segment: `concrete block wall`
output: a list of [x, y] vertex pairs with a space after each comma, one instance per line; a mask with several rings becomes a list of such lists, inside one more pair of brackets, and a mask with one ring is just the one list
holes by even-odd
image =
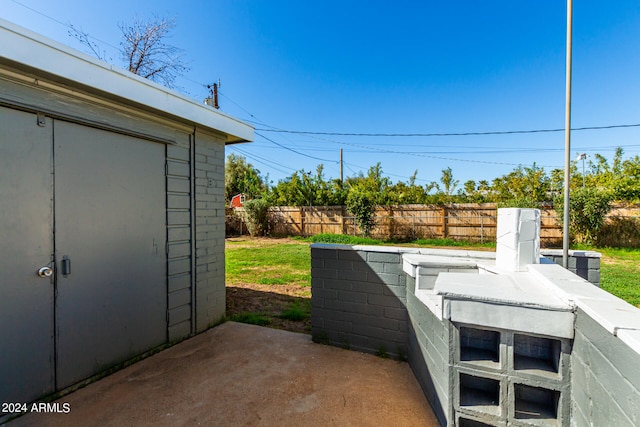
[[224, 139], [218, 135], [196, 131], [194, 144], [195, 148], [194, 168], [195, 180], [195, 296], [195, 332], [200, 332], [210, 327], [221, 319], [225, 312], [226, 303], [225, 280], [224, 245], [225, 231], [224, 192]]
[[[576, 304], [575, 340], [499, 329], [499, 367], [480, 358], [468, 360], [459, 351], [461, 346], [476, 347], [482, 352], [492, 334], [472, 335], [461, 341], [460, 328], [492, 329], [481, 326], [454, 324], [437, 316], [425, 303], [424, 294], [430, 289], [417, 289], [414, 277], [402, 273], [401, 255], [408, 253], [463, 257], [452, 251], [435, 252], [421, 249], [403, 248], [359, 247], [312, 244], [312, 333], [317, 341], [377, 354], [384, 347], [386, 354], [405, 356], [441, 424], [465, 426], [490, 425], [529, 425], [640, 425], [640, 334], [640, 311], [553, 264], [539, 264], [530, 267], [529, 273], [548, 284], [550, 291]], [[461, 389], [477, 391], [495, 390], [496, 380], [498, 397], [503, 404], [493, 418], [491, 413], [461, 400]], [[526, 411], [532, 403], [548, 409], [557, 419], [545, 420], [524, 418], [515, 411]], [[423, 280], [429, 278], [416, 270], [414, 276]], [[399, 352], [392, 351], [403, 343], [407, 346]], [[553, 369], [539, 368], [541, 360]]]
[[311, 246], [312, 266], [311, 330], [315, 341], [375, 354], [385, 354], [392, 357], [406, 357], [408, 338], [406, 300], [406, 277], [402, 270], [401, 250], [394, 248], [377, 248], [370, 250], [365, 247], [354, 250], [349, 246], [315, 244]]
[[169, 145], [166, 149], [167, 163], [166, 174], [167, 196], [167, 250], [168, 290], [168, 329], [169, 341], [179, 340], [206, 329], [221, 319], [225, 312], [226, 302], [224, 260], [224, 139], [214, 134], [197, 132], [179, 140], [176, 145]]
[[634, 349], [620, 339], [621, 331], [617, 331], [617, 337], [583, 310], [579, 308], [577, 312], [576, 329], [573, 351], [571, 357], [572, 379], [572, 426], [640, 426], [640, 349]]
[[191, 195], [191, 160], [190, 141], [187, 135], [181, 145], [167, 145], [166, 150], [167, 163], [166, 172], [167, 198], [167, 262], [168, 284], [168, 336], [170, 342], [189, 336], [192, 331], [192, 258], [191, 249], [192, 245], [191, 224], [192, 220]]
[[[575, 251], [569, 251], [568, 266], [568, 270], [582, 278], [599, 287], [600, 287], [600, 271], [601, 253], [590, 251]], [[541, 255], [559, 265], [562, 265], [563, 259], [562, 250], [552, 249], [541, 249]]]
[[449, 369], [453, 355], [453, 348], [449, 345], [451, 329], [451, 323], [446, 320], [439, 319], [415, 296], [415, 281], [414, 277], [407, 277], [407, 307], [409, 318], [409, 326], [408, 361], [416, 377], [432, 407], [437, 418], [442, 425], [447, 425], [453, 416], [451, 401], [453, 383], [451, 373]]

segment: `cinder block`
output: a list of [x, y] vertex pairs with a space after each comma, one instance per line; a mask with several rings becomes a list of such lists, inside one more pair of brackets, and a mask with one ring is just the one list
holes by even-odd
[[408, 314], [406, 309], [402, 309], [389, 307], [385, 307], [384, 310], [384, 316], [387, 318], [394, 319], [407, 322], [408, 318]]
[[364, 282], [368, 280], [368, 273], [365, 271], [358, 271], [342, 269], [337, 269], [337, 275], [342, 279], [348, 281], [359, 281]]
[[318, 298], [329, 299], [338, 299], [338, 291], [336, 290], [320, 288], [315, 288], [317, 289], [312, 289], [312, 297]]
[[385, 263], [384, 266], [384, 271], [382, 272], [396, 274], [401, 275], [405, 272], [403, 272], [402, 263]]
[[324, 259], [316, 257], [312, 257], [311, 259], [312, 277], [315, 268], [324, 268]]
[[335, 259], [337, 259], [337, 251], [333, 249], [312, 248], [311, 251], [312, 254], [312, 258]]
[[[402, 282], [400, 282], [400, 277], [402, 277], [398, 274], [384, 273], [374, 273], [375, 275], [379, 280], [388, 285], [398, 285]], [[368, 280], [372, 280], [371, 276]]]
[[350, 333], [352, 330], [352, 326], [351, 322], [334, 320], [335, 319], [324, 318], [324, 328], [329, 331], [341, 332], [344, 333]]
[[353, 333], [362, 336], [369, 337], [381, 343], [381, 345], [385, 345], [387, 353], [388, 352], [394, 351], [398, 344], [406, 345], [408, 337], [408, 333], [387, 329], [379, 328], [367, 325], [353, 324]]
[[175, 325], [169, 326], [168, 330], [169, 332], [169, 341], [177, 341], [187, 337], [191, 334], [191, 321], [186, 321]]
[[632, 384], [640, 384], [640, 369], [637, 369], [638, 354], [618, 338], [614, 336], [602, 326], [589, 317], [585, 312], [579, 309], [576, 318], [576, 336], [580, 335], [586, 339], [584, 340], [575, 339], [573, 352], [578, 354], [582, 358], [589, 363], [590, 359], [587, 359], [592, 349], [585, 344], [589, 344], [597, 349], [620, 373], [620, 375]]
[[191, 262], [190, 258], [184, 258], [182, 259], [172, 260], [167, 263], [168, 269], [168, 275], [176, 275], [189, 272], [191, 269]]
[[359, 262], [364, 262], [367, 256], [359, 252], [361, 251], [345, 250], [338, 249], [333, 251], [337, 254], [336, 255], [337, 259]]
[[[627, 417], [632, 418], [640, 417], [640, 392], [638, 389], [638, 384], [631, 383], [628, 378], [625, 378], [618, 367], [614, 365], [596, 349], [597, 343], [592, 343], [586, 340], [580, 340], [574, 349], [578, 356], [590, 368], [585, 372], [588, 374], [587, 379], [588, 384], [596, 383], [600, 384], [598, 390], [603, 390], [605, 395], [598, 395], [592, 390], [591, 397], [594, 401], [594, 406], [599, 406], [599, 401], [607, 400], [608, 396], [611, 398]], [[620, 342], [619, 346], [622, 347], [624, 344]]]
[[404, 286], [396, 286], [388, 285], [383, 288], [383, 293], [384, 295], [393, 296], [397, 297], [401, 299], [406, 299], [406, 287]]
[[385, 263], [379, 262], [368, 262], [367, 265], [372, 272], [379, 273], [384, 273], [385, 268]]
[[367, 262], [375, 262], [392, 263], [401, 264], [402, 261], [400, 253], [394, 253], [372, 252], [368, 252], [366, 257]]
[[341, 290], [342, 291], [338, 291], [338, 299], [345, 301], [363, 304], [367, 303], [367, 294]]
[[381, 306], [385, 307], [400, 308], [404, 308], [404, 304], [396, 297], [392, 296], [380, 295], [375, 295], [369, 294], [367, 299], [369, 304]]
[[385, 285], [376, 283], [372, 283], [364, 281], [352, 281], [351, 284], [351, 290], [355, 292], [367, 293], [368, 294], [383, 295], [383, 290], [384, 292]]
[[188, 271], [187, 273], [173, 276], [169, 277], [168, 282], [168, 288], [169, 292], [173, 292], [177, 291], [181, 289], [190, 289], [191, 285], [191, 277]]
[[312, 311], [312, 315], [311, 316], [313, 322], [313, 311], [314, 307], [320, 308], [324, 308], [324, 303], [325, 299], [320, 297], [315, 297], [312, 295], [310, 304], [311, 304]]
[[407, 292], [411, 293], [415, 295], [415, 278], [414, 278], [410, 276], [405, 276], [406, 278], [406, 284]]
[[618, 400], [614, 397], [609, 396], [607, 392], [594, 377], [588, 377], [588, 387], [591, 393], [596, 397], [592, 399], [593, 407], [591, 414], [591, 425], [598, 426], [633, 427], [638, 425], [631, 420], [627, 414], [619, 409]]
[[351, 289], [351, 282], [339, 279], [324, 279], [323, 282], [323, 288], [326, 289], [345, 290], [350, 291]]
[[352, 270], [352, 264], [354, 264], [350, 261], [331, 259], [324, 259], [324, 264], [325, 268], [335, 269], [341, 272], [342, 274], [342, 271], [348, 271]]
[[321, 268], [317, 268], [319, 269], [314, 270], [313, 278], [324, 279], [335, 279], [338, 277], [337, 270], [333, 269]]
[[189, 162], [189, 150], [186, 148], [176, 146], [172, 145], [167, 145], [166, 150], [167, 158], [177, 159]]
[[346, 301], [336, 300], [330, 300], [326, 299], [324, 302], [324, 307], [327, 309], [333, 310], [350, 312], [364, 314], [368, 314], [368, 304], [360, 304]]
[[586, 280], [598, 286], [600, 285], [601, 278], [601, 274], [600, 270], [588, 269], [587, 274]]

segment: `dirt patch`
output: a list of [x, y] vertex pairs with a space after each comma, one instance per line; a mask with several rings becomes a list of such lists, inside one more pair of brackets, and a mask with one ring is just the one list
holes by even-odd
[[286, 243], [297, 243], [302, 244], [302, 241], [289, 237], [258, 237], [241, 236], [237, 237], [227, 237], [225, 240], [225, 244], [238, 248], [246, 247], [267, 246], [275, 244]]
[[[265, 321], [269, 324], [259, 323], [264, 326], [294, 332], [310, 334], [311, 323], [308, 315], [310, 308], [311, 290], [309, 286], [294, 284], [265, 284], [241, 282], [237, 283], [231, 283], [227, 280], [226, 295], [226, 315], [229, 319], [251, 323], [255, 321]], [[226, 245], [235, 248], [253, 248], [278, 244], [292, 243], [305, 244], [291, 238], [274, 238], [248, 237], [226, 238]], [[300, 320], [292, 320], [285, 318], [287, 311], [292, 309], [297, 312], [306, 313], [306, 317]], [[249, 319], [240, 319], [239, 316], [251, 314]], [[278, 266], [273, 266], [274, 270]]]

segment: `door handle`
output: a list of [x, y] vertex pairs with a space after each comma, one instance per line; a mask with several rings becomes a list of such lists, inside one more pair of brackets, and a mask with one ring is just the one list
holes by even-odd
[[71, 262], [70, 258], [66, 255], [64, 255], [61, 261], [61, 272], [64, 278], [71, 274]]
[[53, 271], [50, 267], [46, 266], [40, 268], [37, 273], [39, 277], [46, 278], [51, 277], [53, 273]]

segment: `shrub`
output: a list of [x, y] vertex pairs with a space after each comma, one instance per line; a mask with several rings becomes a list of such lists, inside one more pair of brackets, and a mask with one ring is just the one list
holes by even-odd
[[[587, 187], [583, 187], [572, 191], [570, 195], [569, 211], [569, 232], [578, 243], [595, 244], [597, 239], [598, 233], [602, 227], [606, 216], [611, 209], [611, 195], [607, 192], [593, 188]], [[555, 202], [556, 210], [559, 216], [560, 223], [563, 224], [564, 216], [564, 204], [563, 199], [560, 195]]]
[[268, 234], [268, 215], [269, 203], [264, 199], [251, 199], [244, 203], [246, 225], [251, 236], [256, 236]]
[[362, 231], [365, 236], [369, 236], [375, 224], [374, 218], [375, 202], [376, 198], [374, 194], [368, 191], [353, 187], [349, 192], [346, 201], [347, 210], [355, 217], [355, 221], [357, 225]]

